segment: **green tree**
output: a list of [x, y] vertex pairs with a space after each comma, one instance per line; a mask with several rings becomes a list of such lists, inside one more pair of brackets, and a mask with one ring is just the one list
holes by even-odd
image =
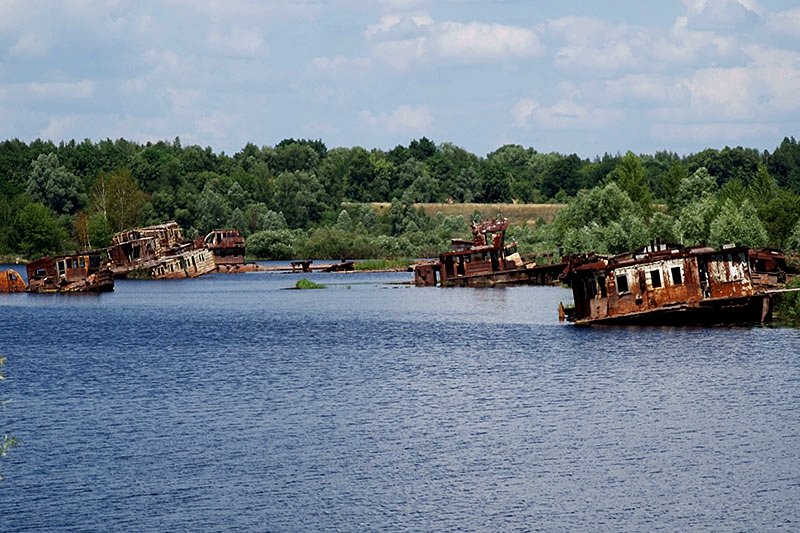
[[25, 205], [17, 214], [14, 224], [14, 230], [17, 241], [16, 249], [25, 255], [31, 257], [46, 254], [54, 254], [59, 252], [63, 249], [68, 237], [66, 230], [60, 226], [52, 211], [38, 201]]
[[32, 169], [28, 179], [26, 191], [34, 201], [40, 202], [50, 208], [58, 214], [70, 214], [78, 210], [82, 203], [85, 203], [85, 198], [80, 194], [81, 184], [77, 177], [60, 164], [56, 153], [41, 154], [32, 164]]
[[98, 215], [106, 219], [109, 227], [115, 232], [123, 231], [135, 226], [142, 208], [150, 199], [147, 194], [143, 192], [133, 178], [130, 169], [120, 169], [111, 173], [101, 172], [92, 187], [91, 192], [91, 210], [94, 215]]
[[617, 182], [622, 191], [624, 191], [632, 201], [640, 207], [645, 216], [649, 217], [652, 210], [653, 197], [646, 180], [645, 169], [639, 157], [632, 152], [628, 151], [611, 173], [609, 177]]
[[795, 225], [786, 241], [786, 245], [788, 249], [793, 251], [800, 252], [800, 219]]
[[287, 260], [295, 257], [295, 246], [298, 239], [299, 235], [292, 231], [287, 229], [271, 230], [260, 231], [253, 234], [246, 240], [247, 254], [257, 258], [273, 260]]
[[702, 200], [716, 193], [717, 189], [717, 184], [715, 179], [708, 171], [705, 167], [700, 167], [692, 174], [685, 178], [680, 182], [674, 202], [675, 209], [679, 210], [695, 201]]
[[480, 168], [483, 184], [483, 191], [480, 197], [480, 200], [487, 203], [502, 203], [511, 201], [510, 178], [509, 172], [504, 167], [501, 162], [494, 160], [485, 160]]
[[715, 246], [721, 246], [725, 244], [734, 244], [742, 246], [763, 247], [768, 241], [767, 233], [758, 217], [755, 207], [747, 200], [740, 204], [736, 204], [733, 200], [729, 199], [724, 202], [720, 211], [710, 226], [709, 243]]
[[290, 228], [298, 228], [305, 227], [311, 223], [318, 222], [327, 208], [324, 189], [314, 174], [306, 172], [298, 172], [292, 173], [284, 172], [278, 178], [276, 184], [275, 201], [274, 210], [282, 212]]
[[703, 245], [709, 243], [710, 225], [717, 212], [717, 205], [715, 201], [712, 197], [708, 196], [693, 201], [681, 209], [677, 222], [675, 231], [681, 244], [690, 245]]
[[103, 215], [98, 213], [89, 217], [87, 228], [89, 247], [106, 247], [110, 245], [113, 236], [115, 232], [108, 220]]

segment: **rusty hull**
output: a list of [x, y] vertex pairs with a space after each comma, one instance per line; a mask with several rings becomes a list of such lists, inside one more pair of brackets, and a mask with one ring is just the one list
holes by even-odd
[[169, 222], [164, 224], [133, 229], [115, 234], [108, 254], [112, 262], [112, 270], [115, 277], [128, 277], [156, 279], [194, 278], [215, 271], [216, 265], [213, 253], [204, 246], [203, 242], [184, 241], [181, 229], [176, 222]]
[[562, 263], [541, 265], [533, 261], [525, 261], [516, 250], [516, 244], [505, 245], [505, 233], [508, 227], [508, 219], [501, 219], [472, 225], [473, 241], [452, 239], [452, 251], [441, 254], [438, 260], [422, 261], [413, 266], [414, 282], [417, 286], [489, 286], [507, 284], [522, 284], [545, 285], [558, 283], [564, 268]]
[[114, 291], [114, 280], [112, 272], [108, 265], [108, 260], [103, 251], [87, 251], [75, 254], [53, 257], [47, 256], [27, 264], [26, 268], [28, 280], [28, 292], [43, 293], [104, 292]]
[[[716, 248], [685, 248], [678, 246], [659, 245], [634, 253], [610, 257], [592, 255], [570, 257], [563, 279], [573, 290], [574, 307], [566, 311], [566, 317], [577, 324], [628, 324], [693, 325], [751, 323], [763, 322], [771, 318], [779, 276], [776, 263], [756, 262], [749, 248], [741, 247]], [[774, 270], [762, 272], [757, 268], [770, 268]], [[772, 260], [779, 261], [778, 256], [770, 256]]]
[[27, 289], [27, 285], [19, 273], [12, 269], [8, 269], [0, 272], [0, 293], [16, 293], [25, 292]]

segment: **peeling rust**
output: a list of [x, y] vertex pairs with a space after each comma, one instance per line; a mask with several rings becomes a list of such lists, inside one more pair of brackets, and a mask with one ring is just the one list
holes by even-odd
[[[501, 284], [525, 284], [544, 285], [557, 283], [564, 268], [564, 263], [540, 264], [535, 260], [526, 260], [517, 252], [516, 243], [505, 244], [505, 233], [509, 224], [507, 218], [472, 224], [473, 240], [452, 239], [452, 251], [441, 254], [438, 260], [421, 261], [413, 266], [415, 285], [420, 286], [486, 286]], [[541, 256], [539, 260], [552, 258]]]
[[0, 272], [0, 293], [14, 293], [25, 292], [27, 289], [27, 285], [19, 273], [12, 269], [8, 269]]
[[101, 250], [93, 250], [70, 255], [65, 255], [54, 257], [43, 257], [25, 265], [28, 279], [28, 292], [58, 292], [62, 293], [75, 292], [108, 292], [114, 290], [114, 278], [105, 252]]
[[115, 234], [108, 252], [112, 265], [112, 270], [115, 277], [141, 277], [157, 279], [192, 278], [212, 272], [216, 269], [214, 254], [201, 243], [184, 240], [181, 228], [175, 221], [163, 224], [129, 230]]
[[572, 288], [575, 307], [559, 310], [567, 319], [578, 324], [642, 323], [659, 325], [757, 323], [770, 320], [776, 294], [780, 293], [785, 281], [786, 263], [784, 255], [774, 250], [754, 250], [744, 247], [725, 247], [718, 249], [705, 247], [685, 248], [675, 245], [656, 245], [637, 252], [608, 257], [593, 255], [569, 256], [562, 280]]

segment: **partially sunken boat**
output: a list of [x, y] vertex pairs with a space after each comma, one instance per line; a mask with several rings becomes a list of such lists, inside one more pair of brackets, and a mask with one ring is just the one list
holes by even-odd
[[562, 280], [572, 287], [574, 307], [560, 307], [560, 317], [578, 324], [710, 325], [762, 323], [771, 319], [777, 295], [790, 289], [785, 289], [787, 267], [784, 254], [773, 250], [752, 250], [746, 247], [725, 247], [717, 249], [707, 247], [685, 248], [678, 246], [658, 245], [636, 252], [609, 257], [594, 255], [574, 256], [570, 258]]
[[415, 285], [420, 286], [486, 286], [508, 284], [523, 284], [546, 285], [558, 283], [564, 268], [562, 263], [540, 265], [535, 261], [525, 261], [516, 250], [516, 243], [505, 244], [505, 233], [509, 224], [507, 218], [472, 224], [473, 240], [452, 239], [453, 250], [440, 255], [439, 260], [418, 262], [413, 268]]
[[114, 290], [114, 280], [113, 275], [104, 252], [100, 250], [93, 250], [70, 255], [66, 255], [54, 257], [43, 257], [26, 265], [28, 281], [27, 291], [37, 293], [109, 292]]
[[207, 234], [203, 240], [197, 243], [197, 247], [204, 247], [212, 253], [217, 270], [223, 273], [232, 273], [249, 272], [259, 270], [259, 265], [253, 262], [248, 263], [245, 258], [246, 248], [246, 241], [239, 231], [234, 229], [216, 229]]
[[175, 222], [168, 222], [164, 224], [133, 229], [115, 234], [108, 252], [111, 259], [114, 276], [120, 278], [131, 277], [157, 279], [194, 278], [214, 271], [216, 266], [212, 252], [203, 246], [198, 246], [192, 241], [184, 241], [180, 226]]
[[21, 275], [13, 269], [8, 269], [6, 270], [0, 271], [0, 293], [14, 293], [25, 292], [27, 289], [27, 285]]

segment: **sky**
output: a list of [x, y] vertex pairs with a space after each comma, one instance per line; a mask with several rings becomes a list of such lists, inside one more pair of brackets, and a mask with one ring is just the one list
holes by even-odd
[[800, 137], [800, 0], [557, 0], [224, 0], [0, 0], [0, 140], [16, 138], [29, 142], [37, 138], [55, 141], [125, 139], [141, 142], [180, 139], [183, 146], [196, 145], [233, 155], [248, 143], [270, 147], [287, 138], [321, 139], [329, 148], [359, 146], [386, 150], [424, 136], [437, 143], [452, 143], [482, 157], [507, 144], [590, 158], [607, 153], [672, 151], [684, 155], [710, 148], [738, 146], [772, 151], [784, 137]]

